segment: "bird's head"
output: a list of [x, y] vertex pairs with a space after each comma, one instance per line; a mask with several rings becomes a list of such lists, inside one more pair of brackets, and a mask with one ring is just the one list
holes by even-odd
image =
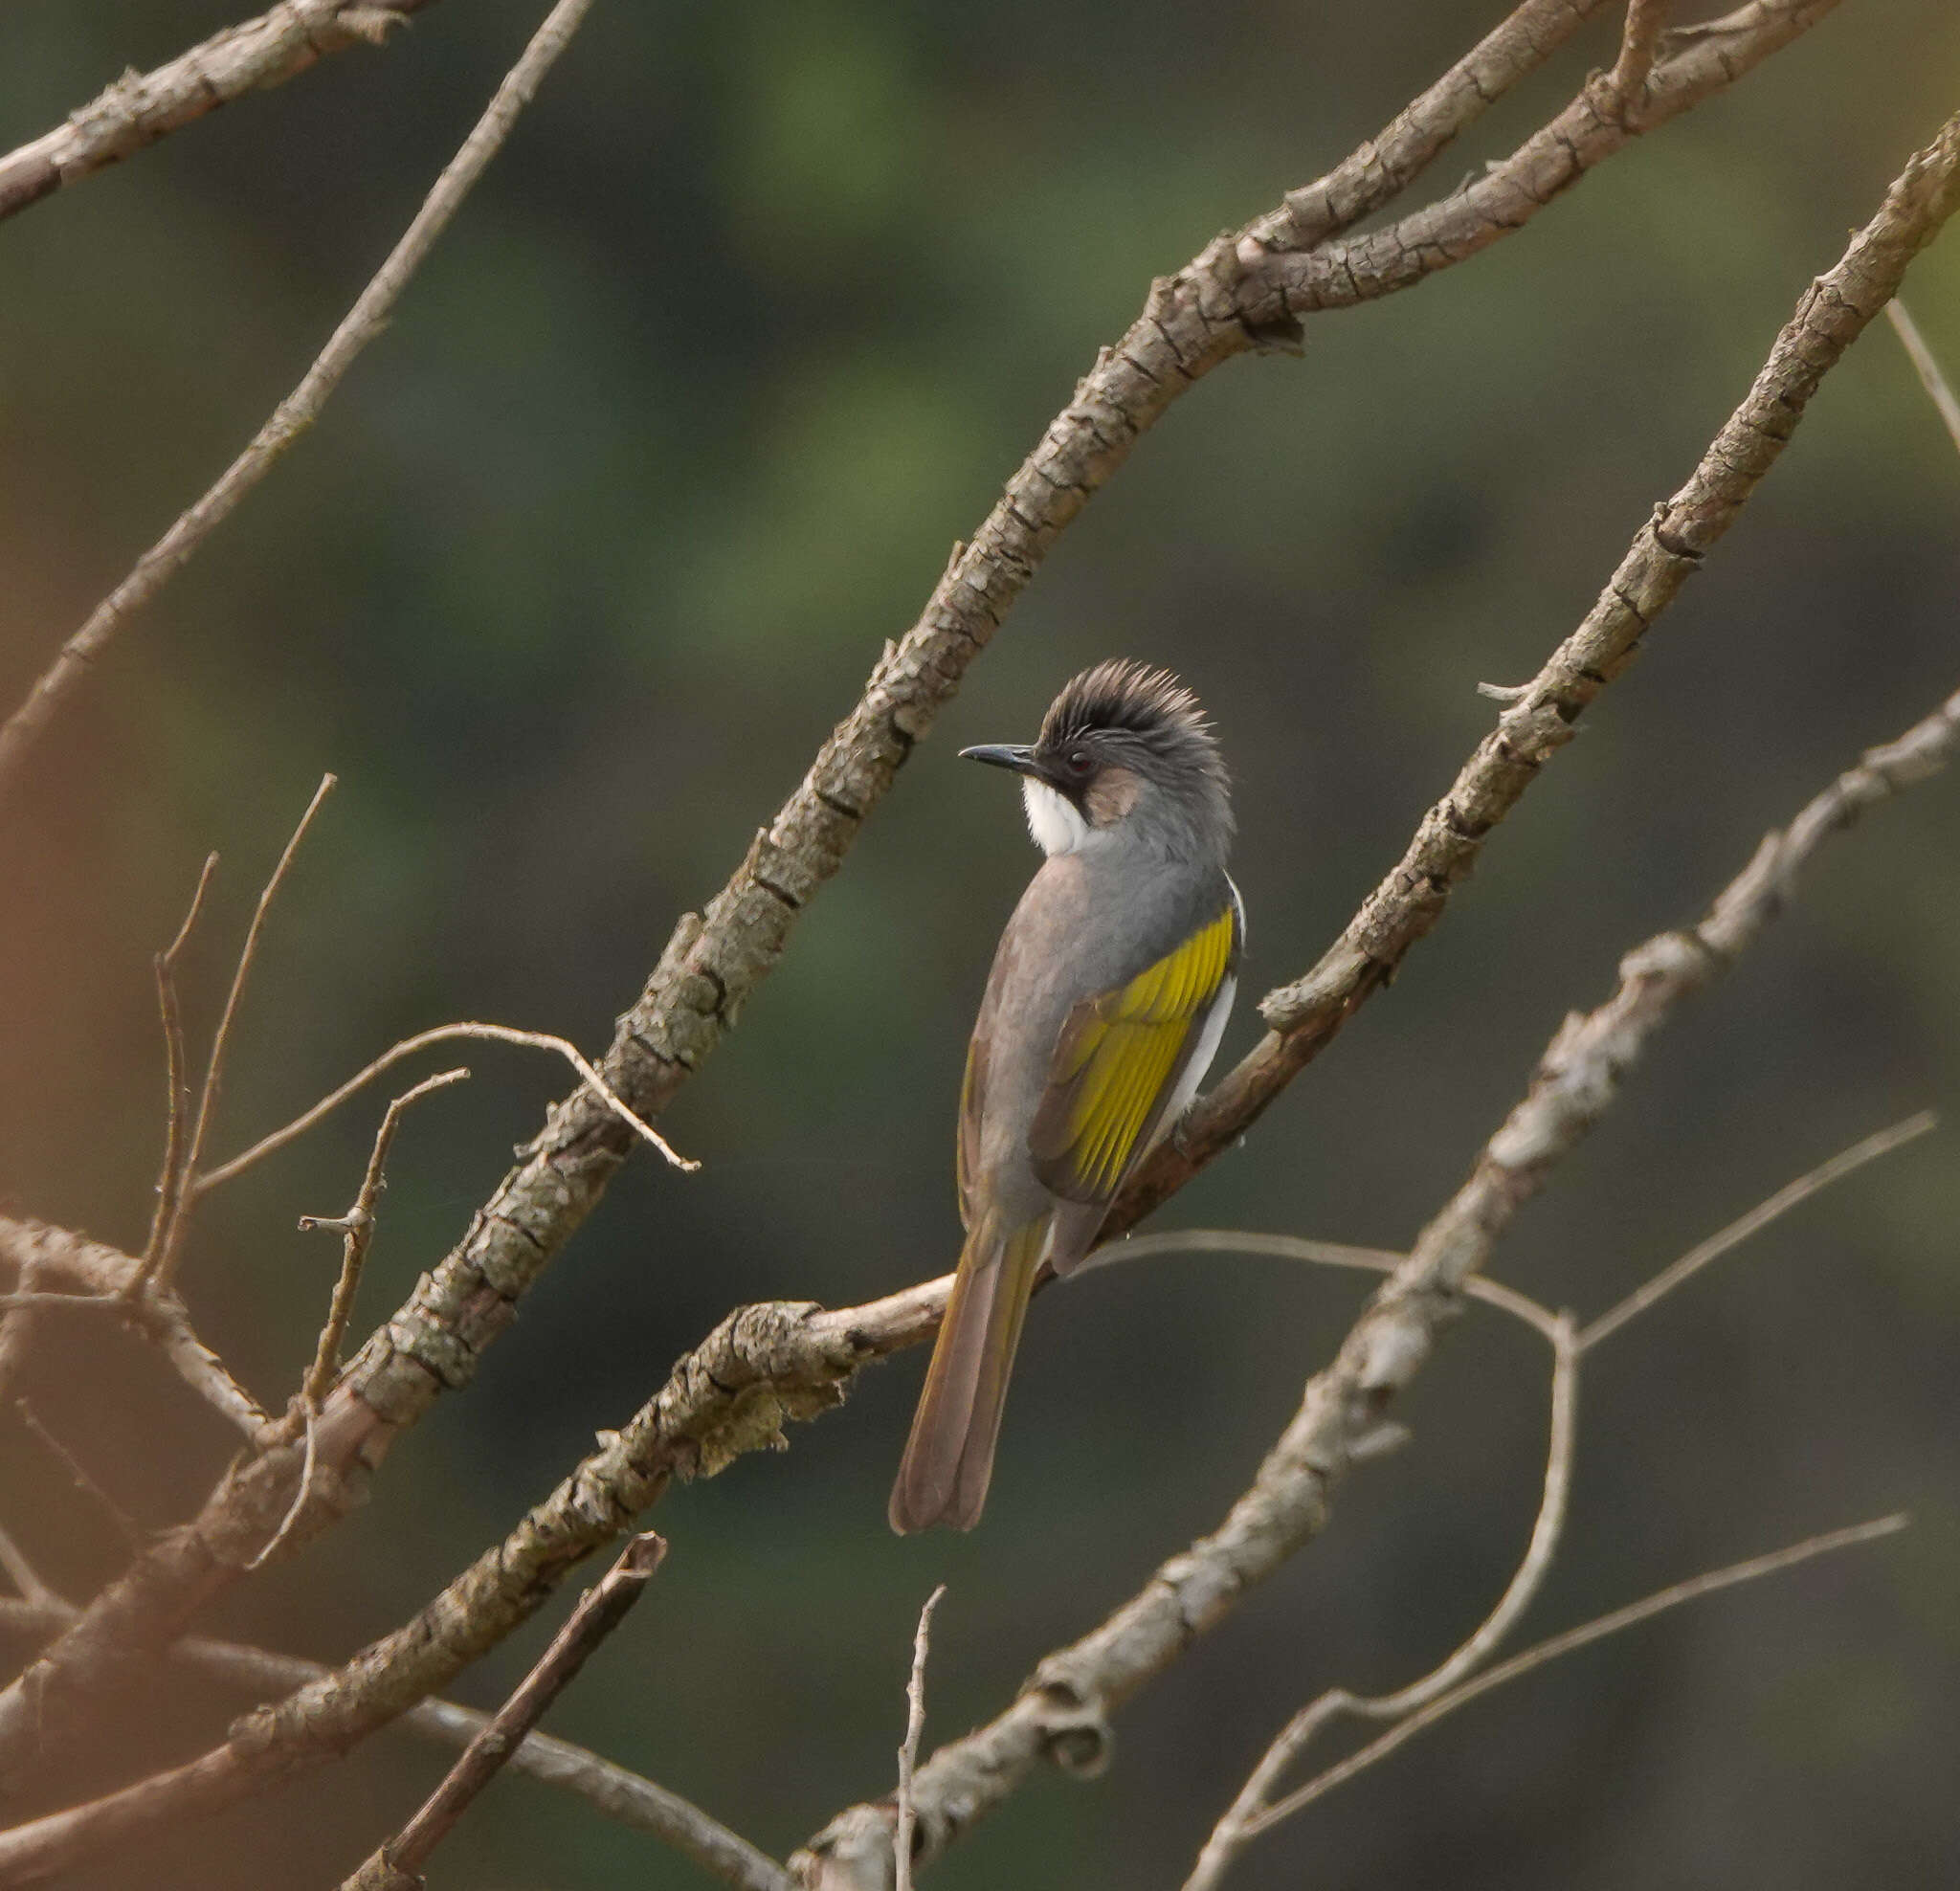
[[1172, 674], [1126, 659], [1109, 659], [1074, 678], [1054, 700], [1034, 745], [986, 745], [961, 750], [962, 756], [1020, 773], [1029, 825], [1037, 843], [1050, 857], [1123, 836], [1147, 842], [1170, 852], [1222, 859], [1233, 831], [1228, 778], [1211, 729], [1194, 696]]

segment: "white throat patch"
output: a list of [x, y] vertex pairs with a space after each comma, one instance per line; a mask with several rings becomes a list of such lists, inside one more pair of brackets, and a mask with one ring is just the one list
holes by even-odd
[[1085, 818], [1071, 801], [1046, 783], [1024, 775], [1021, 785], [1026, 813], [1031, 834], [1046, 856], [1053, 857], [1078, 850], [1091, 832]]

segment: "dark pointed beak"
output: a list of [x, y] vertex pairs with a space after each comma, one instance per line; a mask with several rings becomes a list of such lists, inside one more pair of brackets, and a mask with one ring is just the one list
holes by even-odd
[[972, 760], [1026, 775], [1039, 776], [1041, 772], [1035, 760], [1033, 747], [1026, 745], [980, 745], [960, 750], [960, 758]]

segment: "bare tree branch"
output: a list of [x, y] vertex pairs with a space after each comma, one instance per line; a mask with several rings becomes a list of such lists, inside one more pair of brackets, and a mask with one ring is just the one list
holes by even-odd
[[315, 1358], [306, 1377], [301, 1396], [316, 1409], [332, 1385], [339, 1368], [341, 1347], [351, 1314], [353, 1299], [375, 1225], [375, 1212], [385, 1181], [385, 1167], [401, 1116], [423, 1097], [468, 1078], [468, 1070], [457, 1068], [427, 1078], [391, 1101], [379, 1127], [356, 1200], [345, 1215], [338, 1218], [301, 1216], [300, 1230], [331, 1229], [344, 1233], [343, 1261], [326, 1320], [320, 1334]]
[[1343, 233], [1399, 195], [1461, 133], [1520, 80], [1541, 66], [1607, 0], [1526, 0], [1380, 132], [1316, 182], [1288, 192], [1281, 206], [1253, 227], [1260, 243], [1279, 252], [1306, 250]]
[[129, 1513], [107, 1493], [68, 1447], [39, 1419], [27, 1398], [15, 1398], [15, 1410], [25, 1429], [60, 1464], [77, 1490], [97, 1504], [111, 1521], [128, 1547], [135, 1548], [142, 1543], [142, 1532]]
[[1437, 923], [1453, 891], [1474, 868], [1489, 834], [1565, 743], [1587, 707], [1631, 664], [1657, 618], [1721, 538], [1788, 442], [1822, 378], [1895, 293], [1908, 265], [1960, 205], [1960, 115], [1953, 117], [1895, 180], [1881, 209], [1834, 267], [1808, 288], [1748, 395], [1722, 429], [1690, 478], [1643, 526], [1593, 608], [1510, 706], [1423, 820], [1406, 853], [1307, 975], [1268, 994], [1259, 1006], [1269, 1033], [1187, 1116], [1127, 1185], [1106, 1227], [1114, 1234], [1143, 1218], [1222, 1149], [1234, 1144]]
[[[840, 864], [856, 834], [1058, 535], [1179, 393], [1211, 365], [1290, 333], [1286, 296], [1303, 311], [1340, 299], [1312, 300], [1315, 260], [1339, 254], [1344, 272], [1364, 260], [1360, 248], [1286, 252], [1302, 212], [1290, 204], [1244, 233], [1262, 264], [1235, 276], [1256, 299], [1221, 323], [1191, 285], [1223, 268], [1217, 244], [1156, 291], [1118, 348], [1104, 354], [1008, 487], [972, 544], [959, 548], [915, 627], [879, 663], [860, 701], [703, 916], [685, 915], [601, 1066], [611, 1086], [644, 1117], [656, 1118], [710, 1053], [781, 953], [795, 917]], [[561, 1101], [460, 1242], [349, 1366], [321, 1418], [319, 1456], [350, 1501], [392, 1441], [445, 1391], [466, 1385], [524, 1293], [593, 1207], [631, 1144], [621, 1125], [586, 1092]], [[193, 1521], [164, 1538], [44, 1654], [33, 1674], [0, 1692], [0, 1778], [19, 1779], [33, 1754], [54, 1750], [133, 1659], [153, 1657], [231, 1583], [290, 1503], [302, 1455], [286, 1447], [230, 1471]], [[1859, 298], [1876, 289], [1876, 307], [1951, 205], [1954, 126], [1916, 161], [1834, 286], [1842, 309], [1807, 316], [1802, 338], [1817, 354], [1811, 387], [1870, 314]], [[1717, 88], [1828, 10], [1765, 1], [1731, 15], [1724, 33], [1656, 67], [1648, 91], [1671, 112]], [[1366, 149], [1333, 174], [1341, 189], [1317, 199], [1338, 217], [1379, 207], [1475, 112], [1447, 82], [1417, 105], [1444, 97], [1433, 134], [1404, 117], [1383, 136], [1392, 163], [1379, 171]], [[1316, 1030], [1274, 1034], [1282, 1055], [1229, 1080], [1223, 1106], [1196, 1114], [1200, 1133], [1242, 1108], [1241, 1128], [1379, 983], [1409, 939], [1383, 964], [1358, 951], [1353, 980]], [[1198, 1143], [1160, 1155], [1122, 1207], [1125, 1226], [1221, 1146]], [[1524, 726], [1546, 752], [1567, 734], [1558, 710], [1582, 706], [1601, 685], [1583, 679], [1528, 705]], [[1717, 481], [1711, 501], [1732, 512], [1773, 453]], [[1348, 296], [1386, 294], [1429, 273], [1384, 271]], [[1486, 69], [1499, 91], [1535, 62], [1522, 52]], [[1586, 145], [1588, 163], [1619, 148], [1631, 133], [1615, 124]], [[1808, 388], [1775, 408], [1776, 440], [1787, 435]], [[1455, 835], [1458, 878], [1476, 843]], [[1281, 297], [1277, 271], [1307, 272]], [[1476, 217], [1512, 213], [1478, 196]], [[1535, 146], [1519, 155], [1540, 186]], [[1542, 15], [1536, 0], [1514, 18]]]
[[1904, 303], [1896, 299], [1886, 304], [1886, 312], [1925, 388], [1956, 448], [1960, 450], [1960, 397], [1956, 397], [1937, 361]]
[[18, 1590], [23, 1609], [49, 1614], [55, 1623], [67, 1618], [75, 1613], [43, 1579], [9, 1532], [0, 1527], [0, 1566]]
[[[1682, 1001], [1724, 970], [1787, 903], [1797, 875], [1827, 838], [1897, 791], [1940, 770], [1960, 747], [1960, 692], [1892, 744], [1872, 749], [1802, 810], [1788, 828], [1772, 833], [1695, 926], [1651, 938], [1621, 961], [1619, 989], [1592, 1012], [1570, 1015], [1542, 1058], [1526, 1095], [1492, 1138], [1458, 1194], [1425, 1226], [1409, 1255], [1350, 1330], [1332, 1364], [1309, 1381], [1298, 1412], [1219, 1528], [1162, 1564], [1143, 1590], [1081, 1640], [1044, 1658], [1013, 1704], [992, 1722], [936, 1751], [914, 1782], [926, 1862], [1013, 1791], [1042, 1758], [1080, 1774], [1107, 1764], [1110, 1715], [1325, 1526], [1336, 1483], [1394, 1397], [1418, 1371], [1495, 1244], [1559, 1159], [1576, 1146], [1605, 1114], [1650, 1036]], [[807, 1891], [869, 1891], [890, 1880], [892, 1817], [889, 1805], [858, 1805], [837, 1815], [789, 1864]]]
[[1362, 1770], [1460, 1706], [1548, 1662], [1692, 1600], [1781, 1571], [1818, 1556], [1877, 1540], [1906, 1528], [1910, 1520], [1901, 1513], [1815, 1536], [1774, 1551], [1690, 1578], [1608, 1614], [1543, 1641], [1429, 1702], [1391, 1730], [1264, 1811], [1251, 1824], [1249, 1835], [1258, 1835]]
[[656, 1533], [646, 1532], [631, 1538], [609, 1571], [584, 1596], [544, 1654], [487, 1725], [474, 1737], [452, 1769], [394, 1839], [378, 1849], [345, 1883], [342, 1891], [420, 1891], [420, 1871], [434, 1852], [604, 1639], [618, 1627], [664, 1559], [668, 1546]]
[[[587, 12], [591, 0], [560, 0], [427, 197], [415, 217], [301, 379], [225, 473], [143, 556], [68, 641], [0, 731], [0, 808], [16, 782], [34, 744], [126, 620], [149, 602], [262, 478], [288, 446], [313, 423], [359, 353], [381, 331], [406, 285], [493, 157]], [[323, 0], [289, 0], [307, 25], [323, 25], [337, 15], [345, 26], [350, 11]], [[352, 16], [365, 22], [371, 12], [399, 10], [360, 8]]]
[[907, 1688], [907, 1717], [905, 1733], [899, 1751], [895, 1837], [895, 1891], [912, 1891], [912, 1848], [914, 1818], [911, 1786], [925, 1717], [924, 1682], [932, 1614], [947, 1591], [944, 1583], [937, 1586], [922, 1607], [915, 1633], [913, 1657]]
[[[746, 1840], [677, 1793], [576, 1744], [533, 1731], [515, 1746], [508, 1763], [512, 1770], [577, 1795], [592, 1808], [630, 1828], [662, 1839], [736, 1891], [791, 1891], [783, 1869]], [[285, 1691], [330, 1673], [321, 1662], [232, 1642], [187, 1636], [169, 1649], [170, 1659], [247, 1689]], [[79, 1612], [43, 1584], [4, 1530], [0, 1530], [0, 1565], [22, 1591], [22, 1600], [0, 1598], [0, 1627], [40, 1636], [56, 1631]], [[463, 1747], [491, 1724], [489, 1714], [434, 1698], [421, 1702], [398, 1719], [397, 1726], [438, 1744]]]
[[323, 56], [360, 44], [381, 45], [390, 29], [433, 0], [286, 0], [264, 14], [224, 30], [148, 74], [126, 73], [54, 130], [0, 158], [0, 219], [124, 158], [228, 102], [293, 78]]
[[1552, 1324], [1554, 1357], [1547, 1458], [1540, 1509], [1524, 1558], [1491, 1614], [1441, 1664], [1418, 1680], [1388, 1696], [1360, 1697], [1342, 1687], [1328, 1690], [1296, 1715], [1269, 1747], [1203, 1847], [1183, 1891], [1213, 1891], [1258, 1828], [1258, 1819], [1272, 1802], [1275, 1787], [1321, 1730], [1342, 1715], [1376, 1721], [1399, 1721], [1438, 1699], [1484, 1664], [1535, 1599], [1555, 1555], [1569, 1505], [1575, 1428], [1579, 1346], [1570, 1316], [1560, 1315]]
[[345, 1215], [339, 1217], [301, 1216], [301, 1232], [325, 1228], [344, 1234], [343, 1260], [312, 1364], [278, 1436], [281, 1441], [301, 1431], [304, 1444], [301, 1475], [293, 1501], [276, 1531], [248, 1566], [256, 1568], [272, 1559], [287, 1543], [314, 1492], [321, 1406], [339, 1370], [342, 1346], [375, 1224], [379, 1195], [385, 1184], [385, 1165], [402, 1114], [422, 1097], [468, 1078], [468, 1070], [457, 1068], [427, 1078], [391, 1101], [376, 1135], [357, 1198]]
[[31, 1253], [24, 1259], [19, 1273], [20, 1303], [11, 1306], [0, 1319], [0, 1393], [5, 1393], [18, 1374], [33, 1337], [34, 1322], [33, 1303], [37, 1297], [38, 1257]]
[[181, 1175], [172, 1214], [159, 1232], [154, 1231], [132, 1294], [140, 1295], [152, 1281], [171, 1287], [195, 1198], [195, 1188], [185, 1186], [199, 1166], [219, 1095], [229, 1041], [267, 917], [320, 807], [336, 783], [336, 776], [324, 773], [262, 891], [250, 923], [213, 1037], [189, 1141], [181, 1157]]
[[1616, 106], [1622, 110], [1637, 109], [1640, 94], [1644, 91], [1667, 18], [1672, 11], [1672, 0], [1628, 0], [1621, 45], [1615, 65], [1604, 82]]
[[[104, 1313], [122, 1321], [153, 1343], [187, 1385], [256, 1445], [271, 1423], [265, 1413], [197, 1336], [182, 1301], [173, 1292], [152, 1285], [137, 1300], [129, 1292], [142, 1265], [138, 1259], [75, 1233], [34, 1221], [0, 1216], [0, 1265], [13, 1267], [17, 1291], [0, 1300], [10, 1309], [25, 1305]], [[71, 1281], [80, 1292], [38, 1292], [30, 1284], [40, 1275]]]
[[[1249, 1231], [1198, 1229], [1168, 1231], [1128, 1237], [1103, 1246], [1072, 1272], [1072, 1279], [1113, 1264], [1164, 1255], [1211, 1252], [1304, 1260], [1316, 1264], [1392, 1276], [1408, 1258], [1404, 1253], [1315, 1240], [1291, 1235]], [[1465, 1281], [1465, 1294], [1511, 1314], [1556, 1346], [1557, 1318], [1531, 1298], [1481, 1274]]]

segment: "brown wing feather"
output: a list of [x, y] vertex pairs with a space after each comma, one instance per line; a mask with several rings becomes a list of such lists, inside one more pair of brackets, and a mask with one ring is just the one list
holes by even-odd
[[982, 1034], [977, 1029], [969, 1044], [962, 1085], [956, 1143], [956, 1183], [963, 1227], [971, 1230], [977, 1217], [974, 1189], [979, 1170], [981, 1128], [985, 1103], [987, 1055]]

